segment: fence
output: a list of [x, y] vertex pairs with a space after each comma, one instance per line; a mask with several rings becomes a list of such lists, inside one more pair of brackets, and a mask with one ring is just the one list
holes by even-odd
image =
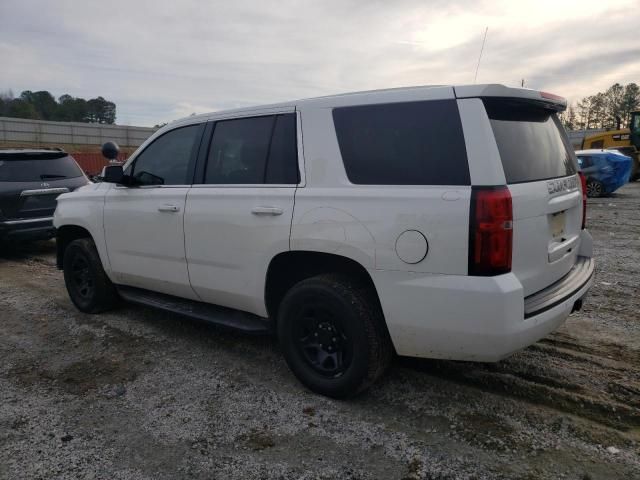
[[0, 143], [7, 144], [26, 144], [36, 146], [93, 145], [98, 146], [107, 141], [114, 141], [123, 147], [136, 147], [142, 144], [155, 130], [148, 127], [125, 126], [67, 122], [58, 122], [4, 117], [0, 117]]

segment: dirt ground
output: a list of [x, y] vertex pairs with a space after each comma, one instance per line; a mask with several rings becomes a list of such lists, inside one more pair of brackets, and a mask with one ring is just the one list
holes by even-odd
[[529, 348], [497, 364], [397, 359], [387, 376], [362, 397], [341, 403], [306, 392], [289, 372], [273, 339], [231, 334], [169, 314], [130, 305], [110, 313], [95, 316], [78, 313], [68, 299], [60, 272], [55, 269], [53, 241], [2, 253], [0, 260], [0, 479], [271, 479], [361, 478], [400, 479], [640, 479], [640, 182], [622, 188], [614, 197], [589, 201], [589, 227], [594, 237], [597, 262], [597, 281], [581, 312], [572, 315], [562, 328]]

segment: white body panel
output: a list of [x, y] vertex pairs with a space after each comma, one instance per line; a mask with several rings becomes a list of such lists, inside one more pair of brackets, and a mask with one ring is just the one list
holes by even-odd
[[186, 198], [189, 187], [155, 187], [129, 188], [115, 186], [107, 192], [104, 207], [104, 228], [106, 244], [111, 266], [111, 275], [115, 283], [147, 289], [191, 299], [198, 299], [190, 285], [184, 251], [184, 228], [183, 224]]
[[253, 186], [242, 187], [199, 185], [191, 189], [187, 198], [185, 225], [185, 247], [191, 285], [202, 301], [242, 310], [266, 317], [267, 313], [264, 300], [264, 288], [266, 272], [272, 258], [288, 249], [295, 188], [291, 187]]
[[105, 271], [109, 276], [111, 270], [106, 245], [103, 224], [105, 194], [113, 185], [102, 183], [90, 183], [70, 193], [64, 194], [57, 197], [57, 205], [54, 215], [53, 225], [57, 228], [67, 225], [82, 227], [90, 233], [93, 238]]
[[[193, 117], [165, 126], [140, 147], [139, 151], [167, 130], [194, 122], [298, 111], [298, 154], [302, 180], [298, 186], [193, 185], [184, 187], [131, 189], [102, 185], [61, 196], [54, 225], [77, 225], [86, 227], [94, 238], [106, 269], [113, 281], [230, 307], [265, 316], [265, 277], [271, 259], [287, 250], [330, 253], [351, 259], [366, 269], [376, 288], [395, 349], [401, 355], [468, 360], [495, 361], [538, 340], [564, 321], [576, 301], [584, 296], [593, 279], [552, 308], [525, 319], [525, 297], [554, 283], [571, 269], [578, 256], [592, 256], [591, 238], [586, 230], [580, 230], [581, 196], [576, 189], [550, 194], [545, 181], [509, 185], [514, 213], [512, 273], [491, 277], [468, 277], [469, 224], [471, 187], [506, 184], [499, 153], [482, 100], [478, 96], [504, 96], [540, 99], [539, 92], [493, 85], [459, 87], [420, 87], [324, 97], [253, 109], [242, 109]], [[472, 184], [465, 186], [419, 186], [353, 185], [345, 173], [332, 116], [333, 107], [457, 98]], [[551, 242], [549, 216], [561, 210], [566, 212], [567, 242]], [[180, 208], [178, 212], [158, 212], [158, 207], [169, 203]]]

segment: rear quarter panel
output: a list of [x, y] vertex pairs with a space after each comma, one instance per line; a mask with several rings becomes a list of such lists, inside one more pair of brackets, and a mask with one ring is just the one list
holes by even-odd
[[[357, 261], [367, 269], [377, 269], [465, 275], [467, 271], [469, 205], [471, 188], [467, 186], [421, 186], [355, 185], [350, 182], [345, 172], [333, 122], [332, 109], [336, 106], [311, 103], [300, 107], [307, 185], [297, 189], [291, 235], [291, 249], [317, 251], [342, 255]], [[396, 240], [406, 230], [418, 230], [428, 241], [428, 252], [423, 260], [414, 264], [404, 263], [396, 253]], [[419, 92], [420, 98], [393, 98], [393, 101], [405, 101], [453, 98], [452, 89], [438, 89], [433, 92]], [[371, 97], [366, 102], [372, 103]]]

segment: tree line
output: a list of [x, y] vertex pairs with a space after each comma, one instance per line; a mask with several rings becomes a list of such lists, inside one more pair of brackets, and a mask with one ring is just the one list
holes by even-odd
[[566, 111], [559, 116], [566, 130], [597, 129], [611, 129], [628, 127], [630, 112], [640, 110], [640, 87], [635, 83], [630, 83], [626, 85], [616, 83], [605, 91], [583, 98], [579, 101], [569, 105]]
[[56, 99], [49, 91], [35, 91], [25, 90], [16, 98], [10, 90], [0, 94], [0, 116], [40, 120], [69, 121], [91, 123], [114, 124], [116, 117], [116, 104], [100, 96], [88, 100], [65, 94]]

